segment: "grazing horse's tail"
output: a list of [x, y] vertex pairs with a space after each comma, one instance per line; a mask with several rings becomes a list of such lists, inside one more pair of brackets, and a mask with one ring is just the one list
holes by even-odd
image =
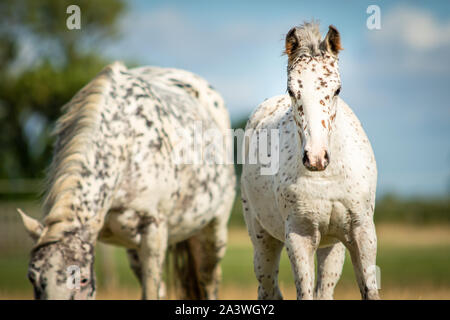
[[181, 299], [188, 299], [197, 300], [206, 298], [205, 288], [201, 285], [195, 260], [193, 249], [190, 243], [189, 239], [188, 239], [174, 245], [171, 250], [173, 265], [174, 284], [181, 289]]

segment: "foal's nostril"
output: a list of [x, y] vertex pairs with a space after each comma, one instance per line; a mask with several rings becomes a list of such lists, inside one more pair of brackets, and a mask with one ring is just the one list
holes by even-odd
[[306, 167], [306, 163], [307, 164], [309, 160], [308, 155], [308, 151], [304, 151], [303, 157], [302, 160], [303, 163]]
[[326, 150], [325, 153], [324, 158], [326, 162], [326, 164], [329, 164], [330, 161], [328, 152]]

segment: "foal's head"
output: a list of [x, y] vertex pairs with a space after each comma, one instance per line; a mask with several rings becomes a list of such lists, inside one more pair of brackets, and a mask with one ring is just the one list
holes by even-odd
[[33, 286], [35, 299], [56, 299], [60, 300], [77, 299], [91, 299], [95, 298], [94, 250], [94, 246], [83, 238], [83, 233], [78, 230], [68, 231], [63, 232], [61, 239], [57, 239], [47, 235], [48, 228], [45, 227], [36, 220], [26, 215], [20, 210], [19, 210], [26, 229], [32, 238], [36, 243], [35, 247], [32, 251], [28, 272], [28, 278]]
[[304, 166], [311, 171], [324, 171], [330, 161], [331, 156], [329, 148], [330, 135], [333, 130], [336, 113], [337, 98], [341, 89], [341, 84], [338, 66], [338, 53], [341, 48], [339, 31], [331, 25], [324, 40], [322, 40], [317, 23], [306, 23], [302, 26], [291, 28], [286, 37], [285, 52], [288, 56], [288, 77], [287, 90], [291, 98], [295, 119], [302, 142], [302, 158]]

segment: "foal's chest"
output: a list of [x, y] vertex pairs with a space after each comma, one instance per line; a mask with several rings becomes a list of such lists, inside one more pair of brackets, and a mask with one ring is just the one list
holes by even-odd
[[319, 229], [325, 233], [334, 230], [342, 229], [348, 223], [349, 219], [348, 211], [345, 205], [345, 199], [348, 198], [346, 184], [348, 183], [338, 170], [333, 170], [331, 167], [328, 174], [308, 174], [299, 176], [293, 183], [281, 185], [276, 196], [279, 208], [282, 213], [284, 219], [293, 214], [305, 223], [311, 224], [319, 227]]

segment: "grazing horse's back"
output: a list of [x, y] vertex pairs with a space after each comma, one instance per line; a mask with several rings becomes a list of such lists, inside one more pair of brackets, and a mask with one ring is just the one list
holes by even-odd
[[[127, 104], [128, 109], [123, 118], [131, 122], [129, 134], [134, 137], [130, 147], [131, 162], [130, 166], [135, 168], [123, 182], [116, 198], [113, 202], [112, 209], [124, 206], [124, 202], [138, 210], [154, 212], [166, 212], [169, 226], [169, 242], [174, 243], [187, 238], [209, 222], [214, 217], [228, 211], [234, 195], [234, 170], [232, 166], [220, 164], [188, 163], [176, 162], [176, 152], [181, 152], [178, 145], [186, 142], [181, 135], [180, 129], [193, 133], [195, 122], [201, 122], [202, 130], [217, 129], [224, 138], [230, 126], [229, 117], [222, 98], [205, 80], [187, 71], [154, 67], [146, 67], [130, 70], [129, 74], [123, 73], [129, 86], [121, 94], [135, 100], [134, 106]], [[138, 86], [143, 86], [148, 90], [144, 94]], [[139, 174], [146, 175], [139, 179]]]
[[[48, 190], [44, 208], [46, 219], [37, 241], [37, 248], [56, 241], [62, 243], [71, 236], [92, 247], [97, 239], [127, 247], [131, 266], [142, 285], [144, 298], [158, 298], [163, 293], [162, 268], [166, 251], [170, 245], [178, 244], [176, 263], [191, 270], [181, 281], [187, 298], [215, 298], [220, 273], [219, 262], [223, 256], [226, 244], [226, 227], [235, 193], [234, 167], [219, 161], [205, 163], [203, 157], [205, 147], [213, 145], [216, 159], [227, 159], [226, 141], [202, 137], [200, 130], [215, 130], [222, 139], [229, 136], [226, 131], [230, 128], [229, 117], [222, 98], [205, 80], [187, 71], [154, 67], [128, 69], [120, 63], [114, 63], [106, 68], [77, 94], [65, 107], [65, 113], [57, 122], [55, 152], [49, 175]], [[188, 285], [186, 280], [195, 281], [194, 293]], [[86, 271], [93, 282], [92, 271]], [[80, 265], [89, 264], [80, 260]], [[189, 153], [191, 157], [182, 157]]]

